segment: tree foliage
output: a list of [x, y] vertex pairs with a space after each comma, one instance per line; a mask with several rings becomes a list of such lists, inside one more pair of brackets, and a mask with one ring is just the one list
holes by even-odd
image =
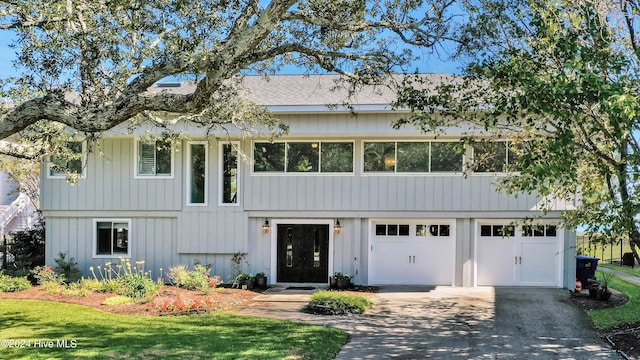
[[458, 48], [457, 56], [469, 60], [463, 76], [442, 83], [407, 87], [399, 98], [399, 103], [410, 107], [416, 112], [396, 125], [414, 124], [431, 131], [457, 123], [472, 124], [490, 135], [514, 139], [521, 144], [517, 167], [521, 171], [503, 180], [500, 185], [509, 192], [527, 192], [572, 201], [577, 198], [577, 210], [565, 212], [564, 221], [570, 225], [585, 225], [590, 234], [603, 234], [610, 242], [628, 236], [636, 245], [640, 245], [638, 226], [640, 207], [640, 149], [637, 139], [640, 134], [640, 65], [640, 41], [637, 24], [640, 19], [640, 2], [603, 0], [525, 1], [481, 0], [466, 3], [470, 22], [459, 30], [463, 45]]
[[[449, 24], [446, 11], [451, 1], [377, 0], [274, 0], [268, 1], [246, 0], [209, 1], [201, 0], [159, 0], [155, 1], [117, 0], [99, 2], [87, 0], [35, 0], [26, 2], [0, 1], [0, 31], [14, 33], [17, 77], [2, 80], [2, 98], [11, 99], [0, 116], [0, 140], [31, 128], [62, 124], [92, 137], [127, 121], [162, 123], [156, 114], [177, 113], [207, 129], [232, 124], [236, 113], [254, 117], [278, 130], [274, 118], [239, 99], [233, 78], [242, 73], [270, 74], [285, 66], [296, 66], [309, 72], [328, 71], [345, 75], [352, 85], [374, 82], [393, 68], [408, 63], [413, 57], [404, 44], [431, 47], [438, 41], [449, 36]], [[194, 81], [195, 91], [186, 94], [164, 91], [149, 92], [149, 87], [166, 78]]]

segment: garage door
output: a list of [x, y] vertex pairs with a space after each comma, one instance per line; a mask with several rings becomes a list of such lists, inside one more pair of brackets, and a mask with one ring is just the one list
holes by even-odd
[[403, 221], [394, 220], [390, 221], [373, 221], [370, 233], [369, 284], [409, 284], [432, 285], [453, 285], [455, 258], [455, 221], [422, 221], [410, 220]]
[[562, 243], [561, 234], [554, 225], [536, 225], [517, 227], [510, 225], [487, 223], [480, 223], [477, 228], [476, 247], [476, 272], [478, 285], [493, 285], [550, 286], [561, 286], [560, 274], [561, 258], [560, 248]]

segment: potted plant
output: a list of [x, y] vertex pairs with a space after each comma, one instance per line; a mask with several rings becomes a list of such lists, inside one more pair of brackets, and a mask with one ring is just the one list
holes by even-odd
[[351, 287], [351, 276], [349, 275], [344, 274], [341, 272], [336, 272], [330, 280], [330, 286], [331, 282], [335, 282], [335, 286], [331, 286], [333, 287], [337, 289], [346, 289], [350, 287]]
[[240, 273], [236, 278], [235, 284], [236, 283], [240, 289], [245, 289], [249, 290], [253, 289], [254, 285], [254, 277], [249, 274], [245, 273]]
[[255, 286], [258, 288], [265, 289], [267, 286], [267, 277], [265, 273], [266, 272], [260, 272], [256, 274], [255, 279]]
[[606, 301], [610, 298], [612, 292], [608, 289], [608, 285], [610, 280], [613, 275], [614, 274], [603, 272], [601, 272], [602, 276], [602, 279], [599, 284], [597, 290], [597, 297], [599, 300]]

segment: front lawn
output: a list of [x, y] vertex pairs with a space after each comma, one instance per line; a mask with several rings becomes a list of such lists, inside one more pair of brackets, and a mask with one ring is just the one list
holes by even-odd
[[[153, 317], [126, 316], [107, 313], [78, 305], [32, 300], [0, 300], [0, 337], [3, 341], [0, 348], [0, 358], [26, 359], [99, 358], [124, 359], [163, 359], [167, 358], [198, 359], [333, 359], [347, 339], [347, 333], [339, 329], [300, 324], [277, 320], [237, 316], [227, 313], [203, 316]], [[7, 339], [24, 341], [15, 343], [23, 346], [30, 344], [30, 348], [7, 348]], [[67, 348], [57, 348], [58, 341], [67, 340]], [[44, 348], [48, 341], [53, 341], [53, 348]]]
[[[640, 286], [624, 281], [613, 275], [608, 286], [623, 293], [629, 297], [629, 301], [625, 305], [615, 308], [602, 309], [589, 311], [588, 314], [591, 318], [595, 326], [600, 329], [609, 329], [623, 324], [640, 322]], [[597, 274], [597, 279], [603, 279], [602, 274]]]
[[602, 267], [613, 270], [613, 271], [625, 273], [633, 276], [640, 277], [640, 267], [638, 266], [632, 268], [625, 266], [621, 266], [613, 264], [598, 264], [598, 267]]

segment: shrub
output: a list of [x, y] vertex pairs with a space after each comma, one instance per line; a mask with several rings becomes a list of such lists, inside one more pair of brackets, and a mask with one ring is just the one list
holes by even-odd
[[134, 302], [134, 299], [133, 299], [129, 297], [119, 295], [117, 296], [113, 296], [105, 299], [103, 303], [103, 305], [119, 305], [130, 304]]
[[120, 258], [120, 263], [115, 266], [110, 262], [106, 263], [104, 270], [98, 265], [98, 271], [100, 278], [96, 275], [93, 267], [90, 267], [94, 280], [102, 282], [101, 291], [110, 292], [112, 291], [124, 296], [131, 298], [137, 301], [145, 301], [161, 288], [162, 284], [161, 281], [155, 282], [152, 280], [150, 272], [144, 270], [144, 261], [137, 261], [133, 267], [129, 259]]
[[70, 258], [66, 259], [66, 254], [61, 252], [58, 254], [58, 258], [54, 259], [54, 261], [56, 264], [55, 271], [60, 274], [64, 275], [65, 281], [68, 283], [75, 282], [81, 279], [81, 273], [78, 268], [74, 258]]
[[367, 298], [362, 296], [347, 294], [341, 292], [323, 291], [319, 291], [313, 295], [311, 300], [305, 308], [305, 311], [317, 314], [342, 315], [351, 314], [359, 314], [365, 312], [373, 303]]
[[12, 277], [4, 274], [0, 272], [0, 292], [14, 292], [24, 290], [31, 288], [31, 282], [26, 277]]
[[43, 286], [49, 283], [59, 284], [63, 284], [65, 281], [65, 277], [63, 274], [59, 274], [50, 266], [38, 266], [31, 271], [38, 284], [43, 285]]
[[209, 273], [211, 269], [211, 265], [204, 265], [196, 260], [193, 271], [189, 271], [185, 265], [178, 265], [169, 269], [168, 277], [173, 285], [191, 290], [199, 290], [207, 294], [211, 287], [215, 287], [223, 283], [222, 279], [217, 276], [211, 276]]
[[7, 270], [7, 274], [14, 276], [23, 276], [30, 275], [30, 271], [37, 266], [43, 266], [45, 263], [45, 228], [43, 219], [39, 217], [39, 222], [35, 225], [33, 229], [13, 232], [11, 241], [6, 250], [0, 241], [0, 253], [6, 252], [12, 255], [8, 257], [9, 260], [6, 265]]

